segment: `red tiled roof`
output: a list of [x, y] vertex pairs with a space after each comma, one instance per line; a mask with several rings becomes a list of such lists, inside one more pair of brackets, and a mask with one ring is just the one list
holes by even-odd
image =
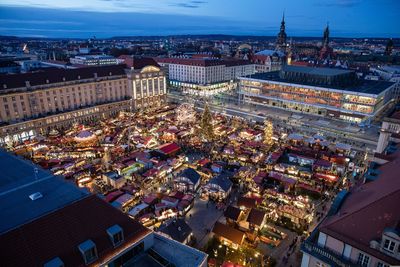
[[396, 159], [383, 165], [379, 168], [381, 171], [377, 180], [359, 186], [352, 190], [342, 205], [338, 213], [327, 218], [320, 226], [320, 231], [329, 235], [383, 260], [392, 265], [399, 265], [400, 261], [386, 255], [375, 249], [370, 248], [370, 240], [381, 240], [382, 233], [385, 228], [391, 227], [395, 227], [400, 219], [400, 180], [398, 175], [400, 163], [400, 151], [396, 151]]
[[148, 57], [137, 57], [129, 55], [122, 55], [117, 58], [124, 60], [124, 62], [129, 68], [140, 69], [141, 69], [147, 66], [153, 66], [160, 67], [156, 61], [152, 58]]
[[165, 144], [159, 147], [158, 149], [163, 153], [167, 155], [171, 154], [178, 151], [181, 148], [175, 143], [168, 143], [170, 144]]
[[[92, 195], [35, 220], [0, 236], [1, 252], [1, 264], [4, 266], [41, 266], [48, 261], [56, 257], [60, 258], [66, 266], [85, 266], [82, 256], [77, 246], [90, 238], [95, 244], [97, 249], [99, 259], [90, 265], [97, 265], [103, 260], [107, 259], [114, 253], [123, 249], [129, 244], [137, 242], [151, 231], [105, 202], [95, 195]], [[116, 248], [112, 244], [106, 230], [117, 223], [123, 230], [125, 240], [123, 244]]]

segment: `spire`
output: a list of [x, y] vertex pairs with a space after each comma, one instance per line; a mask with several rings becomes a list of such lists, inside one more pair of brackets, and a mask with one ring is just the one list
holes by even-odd
[[327, 22], [326, 29], [325, 27], [323, 38], [323, 46], [326, 47], [329, 45], [329, 22]]
[[283, 12], [283, 14], [280, 28], [280, 32], [278, 33], [277, 40], [277, 47], [283, 48], [282, 47], [286, 46], [286, 40], [287, 36], [285, 30], [285, 12]]

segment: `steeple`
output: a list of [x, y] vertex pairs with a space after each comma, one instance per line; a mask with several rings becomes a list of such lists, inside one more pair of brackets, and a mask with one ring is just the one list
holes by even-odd
[[325, 47], [329, 46], [329, 22], [328, 22], [324, 31], [323, 40], [323, 47]]
[[276, 44], [278, 49], [280, 49], [286, 46], [286, 40], [287, 36], [285, 30], [285, 14], [283, 11], [283, 15], [280, 28], [280, 31], [277, 36], [277, 40]]
[[320, 51], [320, 59], [323, 59], [332, 58], [333, 54], [333, 50], [329, 45], [329, 24], [328, 22], [324, 31], [322, 43], [322, 47]]

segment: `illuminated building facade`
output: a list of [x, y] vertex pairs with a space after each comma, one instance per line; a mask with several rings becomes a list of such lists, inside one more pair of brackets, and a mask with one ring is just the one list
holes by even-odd
[[133, 107], [140, 109], [150, 108], [159, 106], [166, 101], [167, 88], [166, 85], [166, 76], [164, 71], [160, 67], [155, 60], [151, 58], [124, 56], [124, 61], [130, 69], [127, 73], [129, 91], [132, 92]]
[[0, 144], [20, 140], [24, 140], [39, 133], [49, 132], [51, 128], [67, 127], [75, 122], [83, 122], [115, 115], [122, 111], [128, 111], [132, 108], [136, 109], [149, 108], [161, 105], [165, 101], [166, 93], [166, 77], [159, 67], [151, 65], [147, 61], [137, 60], [134, 66], [127, 70], [125, 65], [117, 65], [71, 69], [47, 69], [37, 72], [7, 75], [0, 75]]
[[309, 113], [343, 120], [356, 123], [367, 123], [390, 101], [391, 93], [395, 85], [394, 83], [382, 81], [376, 81], [358, 80], [354, 72], [345, 70], [322, 68], [316, 68], [293, 66], [285, 66], [280, 72], [260, 73], [250, 76], [240, 78], [240, 97], [245, 102], [276, 107], [291, 110], [295, 112]]
[[210, 58], [155, 58], [158, 64], [168, 70], [169, 83], [171, 87], [176, 88], [190, 94], [203, 95], [210, 95], [235, 88], [237, 85], [236, 79], [241, 76], [251, 75], [251, 74], [255, 73], [255, 66], [250, 61], [234, 59], [223, 59], [225, 60]]
[[111, 56], [105, 55], [85, 55], [81, 56], [77, 56], [70, 58], [70, 63], [73, 64], [81, 65], [94, 66], [113, 65], [120, 64], [120, 60]]

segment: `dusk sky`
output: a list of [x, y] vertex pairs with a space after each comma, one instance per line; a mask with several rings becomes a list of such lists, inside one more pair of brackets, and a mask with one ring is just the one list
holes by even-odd
[[400, 0], [282, 0], [278, 1], [266, 0], [103, 0], [0, 0], [0, 35], [26, 36], [37, 37], [78, 37], [85, 38], [93, 36], [100, 38], [116, 36], [187, 34], [226, 34], [249, 35], [277, 35], [283, 11], [286, 15], [286, 29], [288, 36], [321, 36], [324, 26], [329, 21], [332, 36], [341, 37], [400, 37], [400, 17], [398, 13], [400, 9]]

